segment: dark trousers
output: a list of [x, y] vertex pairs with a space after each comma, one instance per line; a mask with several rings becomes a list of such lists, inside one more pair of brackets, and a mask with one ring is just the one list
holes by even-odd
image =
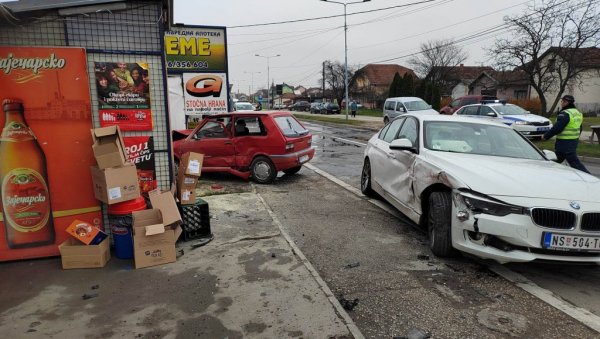
[[356, 115], [356, 110], [352, 110], [351, 113], [352, 117], [355, 117]]
[[587, 169], [581, 162], [577, 156], [575, 151], [570, 151], [564, 152], [556, 151], [557, 161], [558, 163], [562, 163], [565, 159], [567, 161], [570, 166], [581, 171], [588, 173], [590, 173]]

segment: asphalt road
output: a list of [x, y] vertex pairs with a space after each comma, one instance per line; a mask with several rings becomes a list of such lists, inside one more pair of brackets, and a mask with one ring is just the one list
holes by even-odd
[[[539, 286], [541, 291], [547, 291], [561, 301], [563, 300], [595, 315], [600, 317], [600, 288], [597, 283], [600, 279], [600, 268], [596, 266], [568, 265], [560, 264], [544, 264], [530, 263], [528, 264], [512, 264], [503, 266], [502, 269], [507, 269], [520, 274]], [[324, 126], [312, 123], [305, 123], [312, 131], [314, 135], [314, 144], [317, 149], [317, 153], [311, 164], [317, 168], [331, 175], [352, 187], [358, 189], [360, 182], [360, 172], [362, 165], [363, 144], [374, 132], [356, 128], [329, 126]], [[600, 176], [600, 166], [594, 162], [586, 164], [593, 174]], [[479, 260], [465, 259], [469, 264], [480, 265]], [[414, 229], [415, 225], [396, 219], [406, 224]], [[420, 249], [423, 253], [428, 253], [427, 247]], [[382, 214], [381, 209], [377, 214]], [[348, 210], [354, 210], [354, 206]]]

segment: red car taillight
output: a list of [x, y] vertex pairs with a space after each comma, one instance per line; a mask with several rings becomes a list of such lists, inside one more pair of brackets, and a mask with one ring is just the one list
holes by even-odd
[[293, 143], [287, 143], [285, 147], [286, 151], [288, 151], [288, 152], [293, 150], [295, 146], [294, 145]]

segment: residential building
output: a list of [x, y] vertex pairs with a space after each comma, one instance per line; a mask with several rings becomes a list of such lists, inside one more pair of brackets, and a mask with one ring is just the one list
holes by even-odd
[[351, 97], [356, 100], [358, 100], [366, 107], [372, 108], [381, 107], [388, 95], [390, 86], [396, 73], [403, 77], [406, 74], [411, 74], [416, 80], [417, 77], [413, 70], [396, 64], [369, 64], [356, 71], [354, 76], [351, 81], [350, 85]]

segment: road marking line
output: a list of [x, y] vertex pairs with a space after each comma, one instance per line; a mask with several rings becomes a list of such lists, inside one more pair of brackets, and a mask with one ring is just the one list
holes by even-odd
[[[585, 325], [591, 329], [600, 333], [600, 317], [585, 309], [578, 307], [559, 298], [552, 292], [539, 286], [522, 275], [498, 264], [486, 264], [490, 270], [532, 295]], [[339, 185], [343, 188], [360, 197], [365, 197], [360, 190], [348, 184], [328, 173], [310, 164], [305, 164], [304, 166], [314, 171], [320, 175]], [[400, 212], [376, 199], [371, 199], [367, 198], [368, 201], [398, 218], [404, 219]]]
[[365, 339], [364, 335], [362, 334], [357, 326], [349, 315], [337, 299], [326, 283], [321, 277], [318, 272], [294, 242], [284, 228], [282, 224], [270, 207], [263, 198], [256, 190], [253, 183], [252, 185], [254, 192], [261, 201], [275, 224], [276, 224], [284, 238], [292, 248], [294, 252], [311, 274], [325, 294], [332, 305], [343, 319], [349, 331], [355, 339]]
[[539, 286], [524, 276], [501, 265], [497, 264], [492, 264], [487, 267], [497, 274], [534, 296], [584, 324], [590, 328], [600, 333], [600, 317], [585, 309], [576, 306], [563, 300], [552, 292]]

